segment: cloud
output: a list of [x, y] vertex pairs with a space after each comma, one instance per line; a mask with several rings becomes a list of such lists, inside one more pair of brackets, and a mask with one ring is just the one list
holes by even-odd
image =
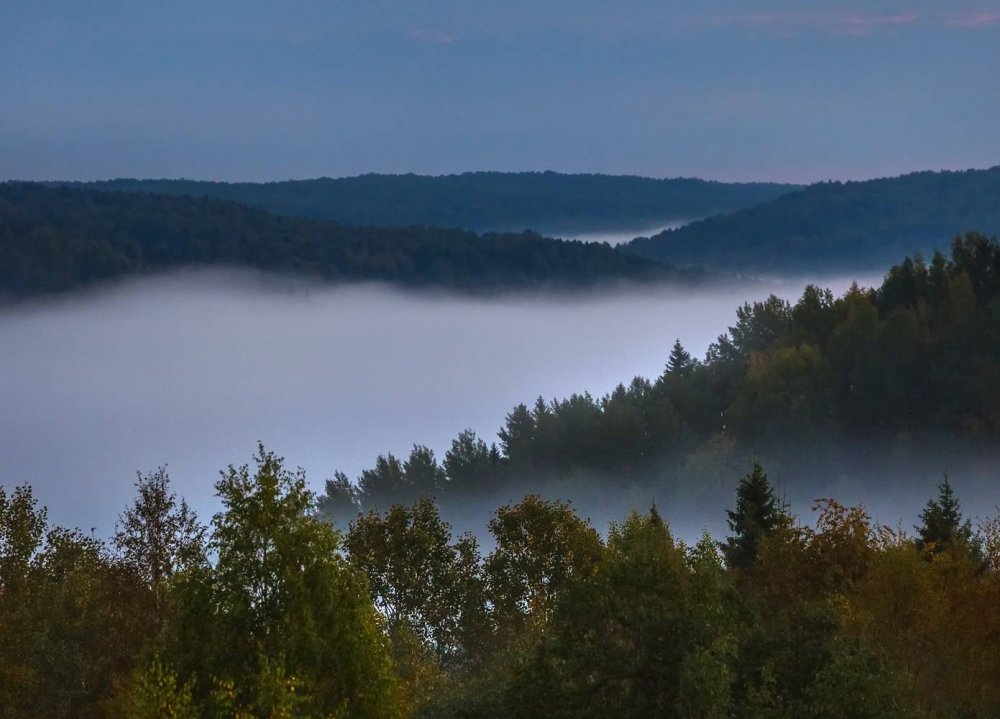
[[762, 13], [710, 16], [702, 18], [700, 24], [718, 27], [740, 27], [770, 30], [784, 35], [793, 34], [798, 31], [816, 31], [856, 36], [867, 36], [879, 31], [891, 31], [902, 26], [914, 24], [920, 21], [920, 17], [912, 13], [885, 15], [869, 15], [857, 14], [797, 12], [793, 13]]
[[954, 28], [967, 29], [979, 29], [1000, 24], [1000, 12], [981, 12], [962, 16], [954, 17], [946, 21], [946, 24]]
[[852, 15], [845, 18], [846, 27], [843, 31], [847, 34], [860, 36], [869, 35], [880, 29], [893, 29], [898, 27], [912, 24], [917, 22], [919, 18], [914, 14], [899, 14], [895, 15], [873, 16]]
[[419, 43], [441, 45], [449, 45], [458, 42], [460, 38], [458, 35], [436, 31], [431, 31], [419, 29], [415, 29], [408, 32], [408, 37], [412, 40]]
[[803, 32], [825, 32], [830, 34], [863, 37], [880, 33], [891, 34], [906, 26], [939, 27], [968, 30], [976, 30], [1000, 25], [1000, 12], [985, 11], [962, 14], [924, 13], [904, 13], [877, 15], [849, 13], [784, 12], [705, 16], [697, 18], [695, 24], [705, 27], [732, 27], [765, 30], [786, 36], [791, 36]]

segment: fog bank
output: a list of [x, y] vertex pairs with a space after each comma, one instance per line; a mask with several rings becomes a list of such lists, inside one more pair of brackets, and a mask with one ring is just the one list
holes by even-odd
[[[773, 292], [795, 299], [805, 281], [694, 289], [650, 288], [555, 296], [510, 296], [492, 299], [417, 294], [376, 286], [320, 286], [267, 279], [247, 273], [193, 272], [133, 281], [112, 289], [2, 310], [0, 319], [0, 484], [31, 483], [54, 521], [108, 534], [118, 513], [131, 499], [135, 472], [167, 463], [176, 489], [206, 515], [214, 509], [213, 484], [221, 467], [249, 460], [258, 439], [306, 471], [315, 489], [338, 468], [353, 478], [381, 452], [407, 453], [414, 442], [427, 444], [441, 457], [459, 431], [471, 427], [489, 442], [514, 404], [586, 391], [599, 396], [636, 375], [658, 377], [675, 337], [697, 356], [735, 320], [735, 307]], [[839, 293], [850, 283], [842, 278], [826, 283]]]
[[633, 229], [596, 231], [562, 235], [557, 233], [557, 236], [563, 239], [576, 240], [587, 242], [606, 243], [614, 246], [627, 243], [638, 237], [650, 237], [666, 230], [678, 229], [689, 223], [692, 220], [673, 220], [673, 221], [643, 226]]

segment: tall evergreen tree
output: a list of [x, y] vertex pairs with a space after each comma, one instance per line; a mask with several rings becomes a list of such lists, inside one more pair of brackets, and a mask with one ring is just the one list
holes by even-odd
[[734, 568], [746, 568], [753, 565], [757, 559], [760, 540], [776, 528], [786, 512], [785, 506], [777, 497], [760, 463], [755, 461], [751, 471], [741, 481], [737, 490], [736, 506], [734, 510], [727, 510], [727, 522], [732, 535], [728, 537], [722, 547], [727, 564]]
[[935, 554], [957, 545], [971, 547], [974, 538], [970, 520], [963, 520], [960, 503], [947, 477], [938, 486], [938, 495], [936, 499], [930, 499], [919, 516], [922, 525], [914, 526], [918, 533], [917, 546], [922, 549], [931, 549]]
[[443, 462], [443, 467], [450, 487], [470, 491], [481, 491], [484, 484], [494, 472], [495, 462], [492, 453], [496, 448], [491, 449], [483, 440], [478, 438], [473, 430], [467, 429], [460, 433], [458, 437], [452, 441], [451, 449], [446, 452]]
[[405, 500], [415, 501], [421, 497], [435, 497], [444, 487], [446, 480], [444, 472], [437, 462], [432, 450], [425, 446], [415, 444], [408, 458], [403, 465], [404, 473], [406, 482], [409, 486], [410, 497], [404, 497]]
[[525, 463], [531, 460], [532, 449], [536, 435], [536, 421], [534, 416], [524, 403], [517, 405], [507, 416], [505, 425], [498, 433], [503, 454], [508, 459], [515, 463]]
[[413, 493], [407, 481], [403, 462], [391, 453], [385, 455], [379, 455], [374, 468], [362, 471], [358, 481], [358, 495], [361, 507], [366, 510], [375, 507], [386, 508], [399, 501], [408, 501]]
[[684, 349], [679, 339], [676, 339], [673, 345], [666, 364], [666, 373], [683, 376], [690, 374], [695, 366], [696, 362], [688, 351]]

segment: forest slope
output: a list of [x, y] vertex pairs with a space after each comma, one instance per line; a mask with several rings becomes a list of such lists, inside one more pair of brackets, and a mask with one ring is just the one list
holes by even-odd
[[639, 238], [628, 244], [627, 251], [679, 265], [765, 273], [800, 270], [882, 268], [904, 254], [929, 253], [938, 248], [941, 241], [959, 231], [974, 230], [989, 233], [1000, 231], [1000, 166], [989, 169], [954, 172], [920, 172], [898, 177], [860, 182], [819, 183], [750, 208], [715, 216], [648, 238]]
[[403, 285], [485, 291], [525, 288], [582, 287], [608, 282], [692, 278], [698, 273], [680, 273], [658, 262], [615, 251], [606, 245], [549, 239], [532, 232], [477, 234], [467, 230], [420, 227], [363, 227], [280, 216], [228, 201], [138, 193], [101, 192], [79, 188], [52, 188], [38, 184], [0, 183], [0, 295], [21, 296], [66, 290], [108, 279], [189, 266], [224, 266], [303, 274], [329, 280], [390, 282]]

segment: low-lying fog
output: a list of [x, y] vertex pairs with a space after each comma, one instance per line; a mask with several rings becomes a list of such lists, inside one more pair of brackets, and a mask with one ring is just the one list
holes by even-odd
[[[602, 292], [587, 296], [527, 296], [486, 299], [409, 293], [377, 286], [322, 287], [271, 280], [248, 274], [201, 272], [139, 280], [111, 289], [0, 311], [0, 484], [31, 483], [52, 520], [109, 535], [117, 514], [131, 500], [136, 470], [149, 471], [166, 462], [175, 487], [207, 518], [214, 509], [213, 484], [221, 467], [248, 462], [258, 440], [306, 470], [316, 490], [338, 468], [353, 478], [382, 451], [405, 455], [414, 442], [427, 444], [441, 457], [459, 431], [471, 427], [489, 442], [514, 404], [587, 390], [598, 396], [636, 375], [659, 376], [674, 338], [698, 355], [734, 321], [740, 303], [772, 293], [797, 298], [805, 281], [713, 289], [652, 288]], [[842, 278], [822, 282], [840, 293], [850, 282]], [[718, 527], [719, 516], [698, 523]]]
[[557, 236], [563, 239], [577, 240], [585, 242], [607, 243], [613, 246], [626, 243], [638, 237], [650, 237], [666, 230], [677, 229], [689, 223], [691, 220], [673, 220], [668, 222], [663, 222], [633, 229], [597, 231], [577, 233], [556, 233]]

